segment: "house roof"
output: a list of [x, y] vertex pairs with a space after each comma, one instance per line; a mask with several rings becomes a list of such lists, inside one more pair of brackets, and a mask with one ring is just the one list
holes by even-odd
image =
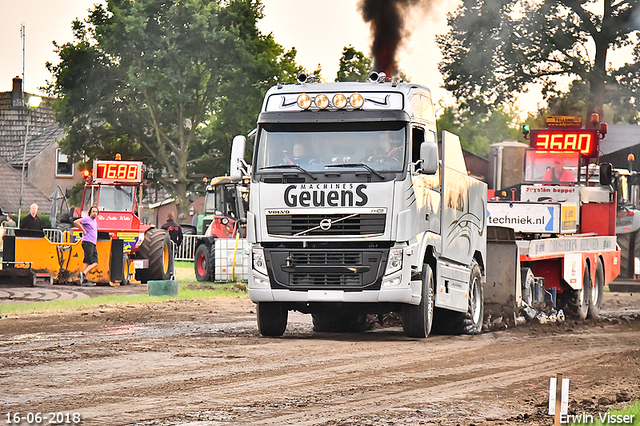
[[606, 155], [623, 150], [628, 150], [633, 147], [640, 144], [640, 125], [624, 124], [608, 125], [608, 131], [604, 139], [600, 140], [600, 147], [601, 155]]
[[[4, 160], [0, 158], [0, 185], [7, 190], [0, 191], [0, 209], [6, 213], [17, 213], [19, 208], [19, 201], [21, 178], [21, 170], [16, 169], [10, 165]], [[23, 189], [23, 194], [22, 211], [28, 211], [30, 204], [35, 203], [42, 208], [49, 205], [50, 201], [48, 197], [32, 183], [25, 179]]]
[[13, 166], [22, 166], [23, 158], [24, 155], [27, 163], [43, 150], [53, 143], [56, 143], [64, 137], [64, 131], [58, 125], [53, 125], [43, 129], [40, 134], [38, 134], [30, 138], [27, 143], [26, 150], [26, 156], [23, 150], [25, 146], [21, 146], [18, 152], [6, 160]]
[[[40, 106], [32, 109], [28, 112], [26, 107], [22, 105], [12, 105], [11, 92], [0, 92], [0, 157], [8, 161], [20, 153], [20, 157], [16, 164], [21, 166], [27, 120], [29, 116], [29, 131], [27, 149], [31, 154], [29, 159], [48, 146], [62, 137], [62, 131], [56, 121], [50, 105], [52, 99], [44, 98]], [[24, 94], [28, 97], [33, 95]], [[39, 148], [39, 152], [34, 151]]]

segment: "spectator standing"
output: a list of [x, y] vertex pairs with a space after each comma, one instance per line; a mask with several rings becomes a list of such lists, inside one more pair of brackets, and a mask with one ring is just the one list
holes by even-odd
[[86, 277], [89, 272], [98, 266], [98, 255], [96, 246], [97, 242], [98, 227], [96, 219], [99, 211], [95, 205], [89, 208], [89, 215], [75, 221], [74, 224], [83, 232], [82, 245], [84, 253], [83, 268], [80, 279], [81, 285], [90, 286], [97, 285], [93, 282], [89, 282]]
[[38, 230], [43, 231], [43, 226], [41, 218], [37, 215], [38, 209], [38, 205], [34, 203], [30, 207], [30, 214], [21, 220], [21, 229]]
[[183, 234], [180, 225], [174, 221], [174, 214], [170, 210], [167, 214], [167, 220], [164, 225], [160, 228], [166, 230], [169, 234], [170, 239], [177, 245], [175, 246], [180, 246], [183, 240]]

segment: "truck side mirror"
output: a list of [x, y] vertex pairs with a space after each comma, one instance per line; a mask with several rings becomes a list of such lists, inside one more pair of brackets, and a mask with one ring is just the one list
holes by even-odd
[[613, 168], [611, 163], [601, 163], [599, 166], [599, 183], [602, 185], [610, 185], [613, 180]]
[[438, 149], [437, 144], [430, 142], [423, 142], [420, 147], [420, 156], [421, 162], [420, 169], [422, 173], [431, 175], [436, 173], [438, 170]]
[[243, 175], [243, 165], [245, 165], [244, 158], [246, 139], [243, 135], [238, 135], [234, 137], [232, 144], [230, 167], [230, 176], [232, 181], [237, 182], [241, 180]]

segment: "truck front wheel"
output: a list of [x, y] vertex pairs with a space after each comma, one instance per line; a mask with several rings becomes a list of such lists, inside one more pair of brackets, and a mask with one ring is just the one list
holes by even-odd
[[425, 264], [423, 268], [422, 279], [422, 295], [420, 304], [416, 305], [409, 305], [403, 306], [401, 313], [403, 329], [407, 337], [421, 338], [425, 338], [430, 334], [433, 322], [434, 306], [434, 284], [433, 273], [430, 265]]
[[288, 309], [280, 303], [274, 302], [257, 302], [257, 319], [258, 329], [261, 334], [266, 337], [279, 337], [283, 335], [287, 326], [288, 316]]

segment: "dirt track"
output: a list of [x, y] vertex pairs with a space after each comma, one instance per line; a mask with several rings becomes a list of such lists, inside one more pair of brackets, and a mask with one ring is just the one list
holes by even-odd
[[313, 333], [310, 316], [292, 313], [284, 338], [264, 338], [257, 335], [254, 306], [246, 297], [115, 307], [104, 307], [63, 314], [32, 315], [0, 318], [0, 421], [6, 425], [7, 413], [81, 413], [84, 425], [199, 425], [402, 425], [439, 424], [450, 425], [549, 424], [553, 421], [546, 413], [549, 376], [562, 371], [570, 380], [570, 409], [574, 412], [603, 413], [613, 404], [640, 397], [640, 295], [606, 293], [605, 305], [607, 318], [595, 324], [532, 324], [513, 330], [470, 336], [430, 336], [427, 340], [405, 339], [400, 328], [376, 329], [366, 333], [345, 335]]

